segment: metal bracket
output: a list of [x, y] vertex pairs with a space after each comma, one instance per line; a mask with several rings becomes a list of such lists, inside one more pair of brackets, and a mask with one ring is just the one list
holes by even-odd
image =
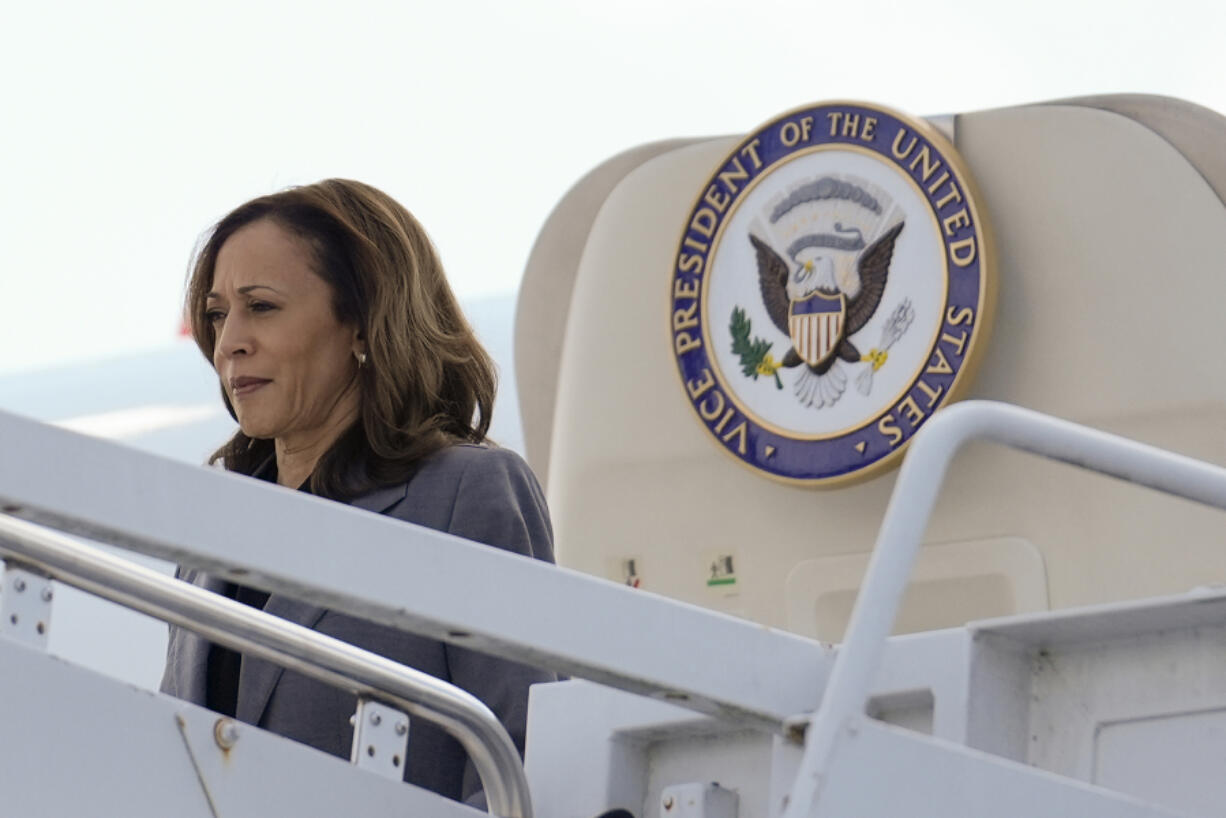
[[679, 784], [664, 788], [661, 798], [661, 818], [738, 818], [739, 798], [737, 792], [721, 787], [717, 782]]
[[10, 561], [5, 563], [2, 590], [0, 594], [0, 634], [40, 649], [45, 650], [47, 646], [53, 595], [50, 579], [22, 568]]
[[369, 699], [359, 698], [356, 713], [353, 720], [355, 728], [351, 753], [351, 762], [360, 768], [367, 769], [394, 780], [402, 780], [407, 756], [409, 719], [406, 714], [389, 706]]

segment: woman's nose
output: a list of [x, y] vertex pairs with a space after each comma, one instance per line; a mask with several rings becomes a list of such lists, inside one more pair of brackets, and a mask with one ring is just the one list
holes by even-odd
[[227, 317], [221, 323], [217, 330], [215, 350], [216, 354], [226, 357], [249, 354], [253, 351], [252, 337], [241, 317]]

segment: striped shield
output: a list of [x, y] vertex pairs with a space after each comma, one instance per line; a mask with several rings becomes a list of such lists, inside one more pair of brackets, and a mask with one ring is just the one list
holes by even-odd
[[846, 304], [842, 292], [828, 293], [816, 290], [804, 299], [792, 300], [789, 307], [789, 327], [791, 340], [801, 359], [810, 366], [816, 366], [832, 354], [842, 337]]

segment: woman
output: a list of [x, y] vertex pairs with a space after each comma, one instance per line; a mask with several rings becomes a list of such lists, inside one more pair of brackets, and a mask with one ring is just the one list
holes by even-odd
[[[364, 183], [333, 179], [255, 199], [222, 218], [198, 253], [187, 290], [192, 335], [219, 375], [223, 400], [240, 428], [211, 458], [230, 470], [552, 562], [552, 534], [541, 489], [524, 462], [511, 452], [484, 445], [495, 389], [493, 366], [460, 312], [433, 246], [417, 221], [393, 199]], [[345, 758], [349, 757], [355, 697], [259, 659], [239, 655], [172, 625], [162, 690]], [[184, 571], [181, 578], [457, 684], [485, 701], [502, 721], [522, 751], [528, 684], [554, 678], [549, 674], [261, 591], [232, 585], [196, 571]], [[480, 804], [479, 779], [458, 744], [432, 725], [419, 722], [413, 725], [404, 779], [449, 797]]]

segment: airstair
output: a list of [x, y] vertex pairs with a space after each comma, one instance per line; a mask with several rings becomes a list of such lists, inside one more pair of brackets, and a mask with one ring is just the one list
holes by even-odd
[[[439, 723], [461, 741], [480, 770], [492, 812], [509, 818], [593, 816], [617, 807], [639, 816], [814, 818], [821, 816], [1136, 816], [1215, 815], [1226, 790], [1216, 765], [1226, 740], [1226, 588], [1204, 588], [1174, 597], [971, 623], [964, 628], [887, 637], [944, 473], [953, 457], [969, 440], [991, 441], [1215, 507], [1226, 508], [1226, 470], [1012, 406], [972, 400], [939, 413], [917, 438], [904, 463], [845, 642], [838, 648], [216, 470], [200, 469], [8, 415], [0, 418], [6, 455], [0, 468], [0, 549], [4, 557], [1, 718], [5, 815], [461, 815], [472, 809], [401, 783], [395, 762], [417, 718]], [[359, 695], [353, 762], [346, 762], [168, 697], [116, 682], [44, 653], [56, 588], [62, 582], [328, 681]], [[413, 671], [157, 574], [100, 549], [97, 544], [177, 562], [413, 632], [556, 670], [572, 680], [533, 688], [525, 769], [489, 711], [464, 693]]]

